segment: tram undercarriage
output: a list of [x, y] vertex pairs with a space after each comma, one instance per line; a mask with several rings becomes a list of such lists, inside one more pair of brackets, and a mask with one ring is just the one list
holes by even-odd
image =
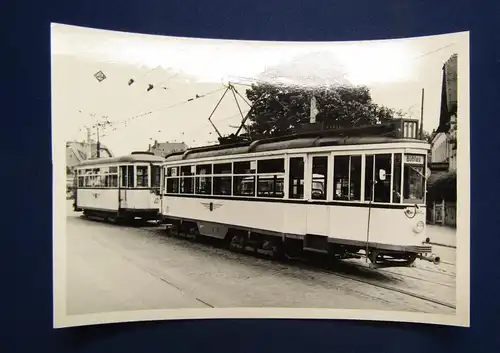
[[[438, 264], [440, 261], [439, 257], [416, 251], [406, 251], [391, 249], [383, 249], [379, 245], [367, 248], [361, 244], [344, 244], [336, 242], [329, 242], [327, 237], [320, 237], [312, 235], [307, 235], [303, 239], [297, 236], [266, 232], [205, 222], [172, 218], [164, 218], [163, 222], [166, 226], [167, 235], [186, 238], [195, 241], [200, 241], [204, 238], [217, 239], [222, 242], [225, 247], [236, 252], [244, 252], [262, 255], [279, 260], [287, 259], [291, 260], [314, 256], [314, 254], [333, 260], [341, 260], [367, 258], [370, 262], [370, 267], [374, 269], [392, 267], [413, 267], [416, 258]], [[428, 247], [412, 247], [416, 250], [419, 249], [425, 251]], [[321, 243], [318, 238], [326, 238], [326, 242]]]

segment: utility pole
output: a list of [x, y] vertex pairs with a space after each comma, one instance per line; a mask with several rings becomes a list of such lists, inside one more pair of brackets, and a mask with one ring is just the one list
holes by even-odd
[[99, 129], [99, 125], [98, 123], [96, 127], [97, 135], [97, 139], [96, 154], [97, 158], [100, 158], [100, 146]]
[[423, 121], [424, 103], [424, 88], [422, 88], [421, 99], [421, 109], [420, 126], [420, 139], [423, 140]]
[[91, 130], [88, 126], [87, 128], [87, 160], [91, 159], [92, 157], [92, 149], [91, 134]]

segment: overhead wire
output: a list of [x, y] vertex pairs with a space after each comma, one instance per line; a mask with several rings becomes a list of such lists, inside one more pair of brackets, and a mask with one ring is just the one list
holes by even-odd
[[[177, 107], [221, 91], [225, 89], [225, 87], [200, 95], [197, 94], [194, 98], [190, 98], [186, 100], [161, 107], [137, 114], [121, 120], [109, 122], [108, 123], [114, 127], [113, 131], [117, 131], [116, 125], [125, 124], [125, 127], [130, 121], [162, 111]], [[268, 81], [262, 80], [255, 77], [246, 77], [240, 76], [234, 78], [252, 82], [254, 82], [249, 84], [233, 79], [231, 81], [238, 85], [251, 87], [255, 82], [260, 83], [269, 83]], [[451, 43], [446, 45], [412, 58], [412, 60], [417, 60], [433, 54], [450, 47], [457, 43]], [[162, 65], [159, 65], [136, 80], [133, 83], [140, 81], [151, 74], [158, 69]], [[161, 83], [167, 82], [178, 75], [177, 73], [171, 76]], [[218, 120], [219, 121], [229, 120], [237, 116], [237, 114], [226, 119]], [[239, 93], [237, 94], [248, 104], [249, 104]], [[141, 97], [145, 96], [148, 91], [146, 91]]]

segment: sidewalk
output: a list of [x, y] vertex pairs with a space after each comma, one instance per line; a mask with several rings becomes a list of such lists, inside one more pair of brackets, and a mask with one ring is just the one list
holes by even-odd
[[456, 229], [451, 227], [446, 226], [434, 225], [426, 224], [426, 235], [430, 240], [430, 244], [435, 245], [445, 246], [449, 247], [456, 248]]

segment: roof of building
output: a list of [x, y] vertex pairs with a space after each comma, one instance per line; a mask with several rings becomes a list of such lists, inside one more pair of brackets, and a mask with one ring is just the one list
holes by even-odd
[[[69, 160], [71, 155], [75, 156], [78, 163], [88, 159], [88, 144], [85, 142], [74, 141], [70, 141], [66, 143], [66, 161], [67, 165], [70, 165]], [[104, 145], [100, 143], [101, 153], [109, 157], [113, 157], [112, 152]], [[96, 154], [97, 148], [97, 144], [92, 142], [91, 146], [91, 150], [92, 156]]]

